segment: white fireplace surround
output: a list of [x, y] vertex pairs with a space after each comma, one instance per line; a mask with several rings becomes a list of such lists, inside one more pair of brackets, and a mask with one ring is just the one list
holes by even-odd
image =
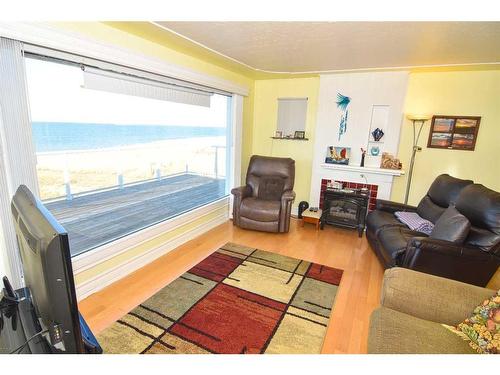
[[355, 167], [343, 165], [327, 164], [321, 164], [322, 173], [317, 175], [316, 179], [312, 181], [311, 195], [318, 198], [314, 201], [311, 200], [312, 206], [319, 206], [319, 199], [321, 191], [321, 185], [322, 179], [344, 181], [366, 184], [374, 185], [378, 186], [377, 198], [382, 199], [390, 199], [391, 192], [392, 188], [393, 178], [400, 176], [404, 174], [404, 170], [395, 170], [376, 168]]
[[[400, 129], [403, 122], [403, 109], [407, 88], [408, 72], [404, 71], [397, 72], [374, 72], [321, 75], [312, 174], [310, 196], [310, 206], [319, 206], [322, 179], [344, 181], [370, 184], [378, 186], [377, 198], [384, 199], [390, 199], [393, 182], [394, 178], [403, 178], [404, 170], [379, 169], [381, 152], [388, 152], [396, 156], [399, 144]], [[331, 164], [326, 164], [325, 159], [328, 146], [349, 147], [351, 151], [349, 165]], [[377, 127], [382, 128], [385, 134], [379, 145], [381, 150], [380, 155], [374, 157], [367, 151], [364, 167], [360, 167], [361, 161], [361, 148], [366, 149], [372, 139], [370, 133]], [[349, 112], [347, 130], [339, 139], [338, 130], [341, 113], [336, 104], [337, 93], [350, 97]], [[384, 107], [383, 116], [374, 116], [375, 109]]]

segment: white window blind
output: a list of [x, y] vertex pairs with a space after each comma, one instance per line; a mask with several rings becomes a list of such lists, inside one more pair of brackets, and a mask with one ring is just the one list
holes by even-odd
[[124, 74], [107, 71], [86, 66], [84, 69], [84, 87], [88, 89], [98, 90], [121, 94], [136, 96], [187, 104], [210, 107], [210, 99], [213, 93], [179, 85], [152, 80]]
[[11, 216], [10, 201], [20, 183], [28, 186], [34, 194], [38, 194], [38, 184], [36, 174], [36, 159], [29, 115], [24, 59], [22, 46], [20, 42], [4, 38], [0, 38], [0, 171], [0, 219], [1, 223], [0, 242], [0, 253], [8, 255], [8, 260], [3, 260], [4, 266], [9, 264], [9, 276], [14, 287], [19, 289], [23, 284], [21, 266], [17, 245], [17, 240]]
[[305, 131], [308, 99], [306, 98], [278, 98], [278, 119], [277, 130], [282, 131], [283, 135], [292, 135], [293, 137], [295, 131]]

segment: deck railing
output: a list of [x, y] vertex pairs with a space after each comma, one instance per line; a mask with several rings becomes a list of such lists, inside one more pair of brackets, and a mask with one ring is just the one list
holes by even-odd
[[[116, 175], [116, 184], [112, 184], [107, 186], [78, 192], [73, 192], [72, 181], [72, 170], [68, 160], [72, 157], [79, 157], [84, 158], [93, 153], [103, 152], [100, 150], [65, 151], [36, 154], [44, 156], [50, 155], [64, 159], [62, 166], [62, 177], [64, 189], [64, 196], [52, 197], [44, 201], [51, 201], [63, 199], [70, 201], [75, 197], [113, 189], [123, 189], [128, 186], [143, 183], [150, 182], [155, 180], [159, 181], [166, 178], [181, 174], [193, 174], [220, 179], [226, 179], [225, 145], [213, 145], [209, 148], [212, 150], [209, 154], [205, 153], [202, 157], [209, 157], [213, 161], [207, 160], [203, 164], [203, 168], [199, 167], [200, 162], [196, 163], [192, 160], [186, 160], [183, 170], [163, 172], [161, 166], [177, 160], [162, 159], [155, 162], [150, 162], [148, 166], [140, 169], [151, 171], [152, 178], [145, 178], [127, 182], [127, 178], [123, 164], [119, 160], [116, 164], [114, 173], [109, 172]], [[130, 146], [125, 149], [116, 148], [112, 151], [122, 152], [131, 151]], [[40, 181], [40, 186], [45, 182]]]

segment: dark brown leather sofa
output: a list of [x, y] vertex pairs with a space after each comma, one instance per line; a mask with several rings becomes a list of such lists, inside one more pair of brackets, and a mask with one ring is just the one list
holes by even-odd
[[[367, 239], [385, 269], [399, 266], [480, 286], [485, 286], [496, 271], [500, 264], [500, 194], [470, 180], [458, 179], [445, 174], [437, 177], [417, 207], [384, 200], [377, 200], [376, 209], [367, 215]], [[423, 233], [410, 230], [393, 215], [397, 211], [414, 211], [434, 224], [449, 205], [455, 205], [456, 209], [470, 221], [471, 227], [466, 240], [461, 244], [443, 240], [432, 239]]]
[[293, 190], [295, 175], [295, 161], [290, 158], [279, 158], [254, 155], [250, 161], [247, 173], [245, 186], [235, 188], [230, 192], [234, 195], [233, 208], [233, 224], [242, 228], [268, 232], [276, 232], [283, 233], [289, 231], [291, 208], [296, 195]]

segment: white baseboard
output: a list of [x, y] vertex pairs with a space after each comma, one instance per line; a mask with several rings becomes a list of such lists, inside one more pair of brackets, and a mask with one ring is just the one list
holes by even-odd
[[216, 217], [194, 229], [178, 236], [170, 240], [159, 247], [134, 257], [123, 263], [76, 286], [77, 299], [81, 300], [115, 282], [135, 271], [158, 258], [166, 254], [172, 250], [188, 241], [221, 224], [228, 220], [228, 213], [226, 212]]

